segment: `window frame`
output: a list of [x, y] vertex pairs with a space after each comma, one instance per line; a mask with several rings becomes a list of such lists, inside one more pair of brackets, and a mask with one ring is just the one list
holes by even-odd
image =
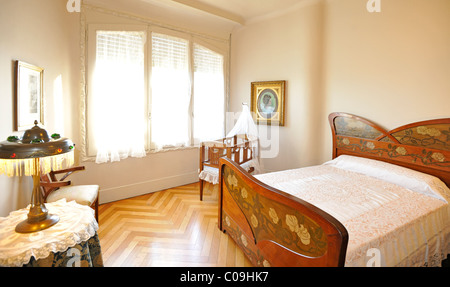
[[[93, 160], [96, 156], [96, 149], [91, 146], [90, 139], [93, 135], [89, 133], [89, 101], [92, 94], [92, 74], [96, 59], [96, 37], [97, 31], [144, 31], [146, 34], [146, 39], [144, 51], [145, 62], [144, 75], [144, 89], [146, 93], [145, 98], [145, 115], [147, 120], [145, 122], [146, 127], [145, 131], [145, 149], [147, 154], [174, 150], [196, 148], [195, 143], [193, 126], [194, 106], [194, 43], [195, 43], [223, 56], [224, 99], [223, 124], [223, 132], [226, 133], [226, 113], [229, 96], [228, 92], [229, 78], [229, 42], [226, 40], [220, 40], [210, 39], [191, 33], [157, 26], [148, 24], [95, 24], [87, 24], [85, 39], [85, 52], [84, 75], [83, 79], [84, 85], [84, 93], [82, 101], [82, 129], [83, 140], [82, 155], [83, 160]], [[189, 124], [189, 146], [158, 149], [155, 149], [152, 143], [151, 119], [152, 91], [151, 85], [152, 69], [152, 37], [153, 33], [158, 33], [180, 38], [187, 40], [189, 44], [188, 53], [189, 78], [191, 83], [190, 87]]]
[[[192, 55], [192, 60], [191, 75], [193, 83], [192, 87], [192, 99], [191, 97], [192, 105], [192, 112], [194, 116], [195, 97], [196, 97], [194, 92], [195, 88], [195, 71], [194, 54], [195, 54], [194, 47], [195, 43], [203, 48], [204, 48], [209, 50], [222, 56], [222, 64], [223, 86], [223, 92], [224, 96], [223, 101], [223, 116], [222, 121], [223, 125], [223, 129], [222, 133], [224, 138], [226, 134], [226, 122], [227, 100], [227, 76], [226, 72], [227, 70], [226, 61], [226, 57], [225, 52], [221, 53], [219, 49], [207, 43], [204, 43], [200, 40], [196, 40], [191, 43], [192, 50], [191, 57]], [[191, 145], [201, 145], [201, 140], [202, 139], [195, 138], [194, 131], [194, 122], [191, 123], [192, 130], [191, 139]], [[200, 141], [196, 142], [197, 139]], [[215, 140], [214, 138], [210, 140]]]
[[[188, 34], [181, 32], [168, 29], [160, 27], [150, 26], [148, 30], [148, 34], [149, 52], [148, 64], [147, 68], [149, 72], [148, 82], [150, 83], [152, 78], [152, 41], [153, 33], [168, 35], [169, 36], [183, 39], [188, 42], [188, 66], [190, 85], [190, 102], [189, 111], [191, 111], [191, 107], [193, 99], [193, 83], [192, 79], [193, 73], [192, 40], [192, 36]], [[147, 140], [148, 140], [149, 147], [148, 151], [152, 152], [165, 151], [169, 150], [178, 149], [188, 148], [193, 146], [192, 141], [192, 114], [188, 119], [189, 123], [188, 128], [189, 126], [188, 134], [189, 132], [189, 146], [180, 146], [166, 147], [161, 149], [157, 149], [152, 139], [152, 131], [151, 114], [152, 101], [153, 97], [151, 85], [149, 83], [148, 87], [148, 91], [149, 103], [147, 107], [149, 112], [148, 131], [149, 131]]]
[[[145, 32], [146, 38], [144, 46], [144, 79], [148, 78], [148, 51], [149, 53], [148, 44], [148, 25], [139, 25], [129, 24], [125, 25], [113, 24], [89, 24], [88, 27], [87, 40], [86, 78], [85, 115], [85, 123], [86, 137], [85, 142], [86, 156], [90, 158], [95, 158], [97, 151], [90, 140], [92, 136], [89, 122], [90, 120], [90, 104], [93, 87], [92, 83], [94, 71], [96, 63], [97, 37], [97, 31], [134, 31]], [[149, 88], [147, 80], [144, 80], [144, 90], [146, 94], [144, 98], [145, 103], [144, 116], [148, 119], [148, 96], [147, 92]], [[145, 143], [145, 151], [149, 150], [147, 140]], [[148, 128], [144, 130], [146, 139], [148, 136]], [[147, 120], [145, 124], [149, 124]]]

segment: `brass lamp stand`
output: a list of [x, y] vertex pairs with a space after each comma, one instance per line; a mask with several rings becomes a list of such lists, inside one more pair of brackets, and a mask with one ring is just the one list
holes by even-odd
[[59, 217], [56, 215], [49, 214], [44, 202], [40, 187], [40, 180], [41, 172], [47, 173], [53, 170], [58, 170], [72, 165], [74, 161], [74, 145], [70, 139], [62, 138], [58, 134], [54, 134], [50, 137], [45, 129], [40, 128], [35, 120], [35, 127], [25, 131], [21, 139], [15, 136], [8, 137], [7, 141], [0, 142], [0, 174], [4, 173], [8, 176], [20, 176], [24, 175], [33, 177], [33, 188], [30, 209], [26, 219], [18, 224], [15, 230], [19, 233], [30, 233], [46, 229], [54, 225], [59, 221]]
[[33, 158], [34, 166], [37, 171], [33, 176], [33, 188], [31, 200], [31, 204], [27, 219], [21, 222], [16, 226], [15, 231], [19, 233], [30, 233], [46, 229], [57, 223], [59, 221], [59, 217], [56, 215], [49, 214], [47, 209], [45, 206], [42, 194], [40, 188], [40, 165], [39, 158]]

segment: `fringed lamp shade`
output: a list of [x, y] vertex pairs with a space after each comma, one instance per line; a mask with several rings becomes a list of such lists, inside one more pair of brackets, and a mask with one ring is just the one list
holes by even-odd
[[33, 190], [30, 211], [28, 215], [28, 219], [20, 223], [16, 227], [16, 231], [22, 233], [35, 232], [49, 227], [58, 222], [59, 218], [54, 215], [49, 215], [45, 207], [39, 185], [40, 179], [40, 175], [48, 173], [52, 170], [59, 170], [73, 165], [74, 159], [74, 145], [72, 141], [66, 138], [61, 138], [58, 134], [54, 134], [50, 137], [45, 129], [40, 128], [35, 120], [35, 126], [24, 133], [21, 139], [15, 136], [8, 137], [7, 141], [0, 142], [0, 174], [5, 174], [9, 177], [14, 176], [33, 176]]

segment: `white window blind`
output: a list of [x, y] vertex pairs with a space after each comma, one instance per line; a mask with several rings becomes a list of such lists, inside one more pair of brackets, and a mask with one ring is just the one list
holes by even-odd
[[96, 163], [119, 160], [129, 156], [138, 157], [145, 156], [145, 119], [144, 50], [146, 38], [146, 32], [116, 31], [96, 31], [96, 58], [92, 84], [92, 94], [89, 98], [89, 104], [90, 140], [97, 151], [96, 156]]
[[152, 147], [158, 149], [169, 147], [185, 146], [189, 144], [189, 127], [190, 123], [189, 116], [190, 95], [191, 85], [189, 77], [189, 42], [184, 39], [162, 34], [152, 33], [152, 69], [151, 88], [152, 92], [151, 99], [151, 131]]
[[155, 150], [191, 146], [202, 141], [224, 137], [225, 100], [224, 81], [224, 55], [226, 48], [222, 43], [197, 38], [185, 33], [152, 28], [142, 25], [113, 25], [93, 24], [89, 26], [87, 52], [87, 93], [82, 104], [85, 105], [86, 119], [81, 129], [86, 135], [85, 156], [95, 157], [97, 163], [117, 161], [127, 157], [144, 157], [148, 149]]
[[218, 139], [224, 137], [224, 73], [223, 56], [198, 44], [194, 43], [194, 132], [194, 138], [196, 143], [206, 140]]

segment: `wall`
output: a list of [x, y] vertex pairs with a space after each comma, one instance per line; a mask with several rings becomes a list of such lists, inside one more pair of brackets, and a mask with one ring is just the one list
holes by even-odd
[[[344, 111], [360, 115], [376, 122], [385, 128], [390, 130], [408, 123], [435, 118], [450, 117], [450, 0], [400, 0], [382, 1], [381, 13], [367, 13], [359, 0], [345, 0], [343, 1], [330, 1], [326, 9], [324, 61], [326, 65], [324, 69], [324, 88], [326, 96], [325, 115], [333, 111]], [[324, 136], [326, 145], [323, 152], [331, 151], [331, 137], [328, 131]]]
[[[76, 97], [78, 91], [79, 75], [77, 71], [79, 55], [79, 15], [67, 13], [65, 1], [53, 0], [28, 1], [24, 0], [0, 0], [0, 141], [4, 140], [13, 133], [13, 93], [14, 71], [13, 60], [21, 60], [44, 68], [44, 105], [46, 112], [44, 116], [44, 122], [49, 132], [60, 132], [70, 137], [77, 138], [79, 133], [74, 126], [72, 118], [76, 116], [76, 111], [72, 107], [77, 106]], [[31, 200], [32, 178], [9, 178], [4, 175], [0, 175], [0, 216], [5, 216], [11, 211], [26, 206]]]
[[382, 1], [381, 13], [368, 13], [365, 0], [318, 0], [305, 2], [282, 16], [249, 24], [232, 32], [231, 97], [231, 111], [239, 111], [241, 101], [250, 102], [250, 82], [265, 80], [288, 80], [286, 100], [286, 126], [280, 128], [280, 152], [277, 158], [263, 160], [265, 171], [271, 171], [322, 163], [331, 158], [331, 137], [327, 119], [328, 114], [336, 111], [353, 113], [371, 119], [387, 129], [392, 129], [411, 122], [440, 117], [449, 117], [450, 95], [450, 17], [450, 0], [400, 0]]
[[[322, 72], [321, 63], [323, 45], [322, 41], [323, 17], [323, 4], [318, 1], [305, 1], [303, 6], [297, 6], [295, 10], [276, 18], [266, 19], [247, 25], [232, 32], [231, 67], [231, 85], [230, 92], [231, 96], [230, 111], [240, 111], [242, 102], [250, 103], [251, 92], [250, 83], [254, 81], [287, 80], [286, 97], [285, 126], [279, 128], [279, 141], [275, 136], [267, 137], [273, 139], [272, 143], [279, 152], [277, 157], [262, 159], [263, 166], [266, 171], [272, 171], [314, 164], [320, 152], [321, 134], [316, 131], [321, 120], [319, 112], [324, 103], [321, 87]], [[259, 128], [266, 129], [265, 125]]]

